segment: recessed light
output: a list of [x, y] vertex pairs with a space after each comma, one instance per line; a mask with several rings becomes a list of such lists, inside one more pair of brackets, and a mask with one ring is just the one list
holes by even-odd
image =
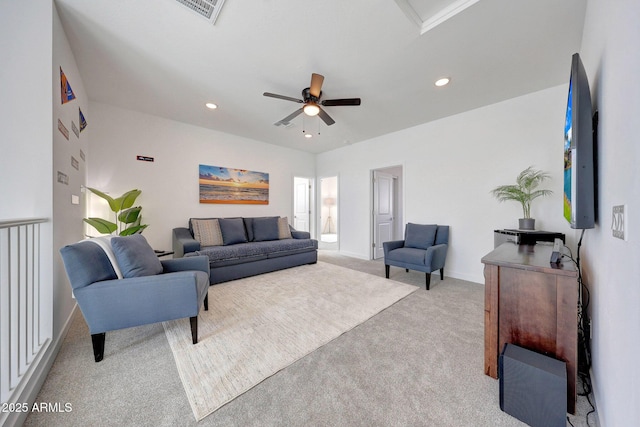
[[310, 133], [305, 133], [305, 138], [312, 138], [312, 134]]
[[209, 102], [205, 104], [206, 107], [210, 109], [216, 109], [218, 107], [217, 104]]
[[450, 82], [450, 78], [446, 77], [442, 78], [441, 78], [435, 81], [435, 85], [439, 87], [445, 86], [446, 85]]

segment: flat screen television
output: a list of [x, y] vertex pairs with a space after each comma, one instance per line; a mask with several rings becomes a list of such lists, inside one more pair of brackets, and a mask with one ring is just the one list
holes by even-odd
[[571, 69], [564, 132], [564, 216], [574, 229], [586, 229], [595, 227], [596, 213], [595, 202], [596, 198], [595, 175], [596, 169], [594, 153], [595, 144], [594, 123], [590, 90], [587, 76], [579, 54], [575, 53], [572, 57]]

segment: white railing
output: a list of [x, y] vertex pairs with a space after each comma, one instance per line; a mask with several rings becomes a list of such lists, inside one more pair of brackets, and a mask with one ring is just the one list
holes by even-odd
[[41, 218], [21, 220], [0, 221], [0, 388], [0, 399], [2, 403], [9, 402], [41, 349], [48, 339], [48, 335], [42, 326], [44, 319], [41, 315], [46, 310], [42, 293], [42, 284], [40, 279], [41, 243], [40, 224], [49, 220]]

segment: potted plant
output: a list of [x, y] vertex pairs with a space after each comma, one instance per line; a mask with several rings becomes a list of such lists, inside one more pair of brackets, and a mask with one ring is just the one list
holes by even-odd
[[518, 175], [515, 185], [504, 185], [494, 188], [491, 192], [499, 202], [508, 201], [517, 201], [522, 205], [523, 211], [523, 218], [519, 218], [519, 229], [526, 230], [535, 230], [535, 219], [531, 218], [531, 202], [538, 197], [551, 195], [553, 191], [546, 189], [536, 189], [542, 182], [550, 177], [548, 173], [539, 170], [535, 170], [531, 165]]
[[84, 221], [95, 228], [99, 232], [103, 234], [110, 234], [117, 232], [118, 235], [123, 236], [140, 233], [149, 225], [141, 224], [141, 206], [133, 207], [134, 202], [141, 193], [141, 190], [134, 189], [127, 192], [117, 198], [113, 198], [107, 194], [96, 189], [87, 187], [87, 189], [108, 202], [109, 206], [115, 217], [115, 222], [96, 217], [85, 218]]

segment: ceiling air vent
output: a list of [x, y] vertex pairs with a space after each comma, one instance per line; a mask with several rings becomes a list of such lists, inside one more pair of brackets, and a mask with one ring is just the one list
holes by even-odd
[[175, 0], [182, 4], [200, 15], [208, 20], [213, 24], [214, 24], [219, 13], [223, 5], [225, 0]]

